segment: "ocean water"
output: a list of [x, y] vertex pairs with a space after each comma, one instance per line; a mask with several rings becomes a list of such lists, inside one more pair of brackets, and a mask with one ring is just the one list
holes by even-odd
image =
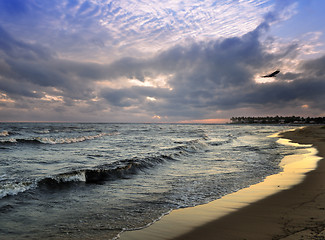
[[113, 239], [122, 231], [142, 228], [152, 223], [172, 210], [206, 203], [243, 188], [262, 181], [266, 176], [280, 172], [279, 163], [284, 156], [298, 151], [295, 147], [281, 145], [276, 142], [277, 138], [271, 138], [266, 136], [291, 128], [287, 126], [243, 125], [125, 124], [56, 123], [0, 123], [0, 239]]

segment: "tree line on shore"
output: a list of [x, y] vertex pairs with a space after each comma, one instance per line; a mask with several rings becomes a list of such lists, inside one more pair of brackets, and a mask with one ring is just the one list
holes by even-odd
[[231, 123], [238, 124], [325, 124], [325, 117], [310, 117], [290, 116], [274, 116], [276, 117], [270, 116], [266, 116], [268, 117], [230, 117]]

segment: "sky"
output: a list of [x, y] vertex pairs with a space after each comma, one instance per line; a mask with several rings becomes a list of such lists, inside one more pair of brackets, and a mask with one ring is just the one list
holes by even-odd
[[[325, 116], [325, 17], [323, 13], [325, 1], [321, 0], [167, 0], [122, 0], [118, 1], [104, 0], [0, 0], [0, 121], [57, 121], [90, 122], [164, 122], [219, 123], [228, 121], [229, 117], [244, 116]], [[260, 78], [278, 69], [280, 73], [274, 78]]]

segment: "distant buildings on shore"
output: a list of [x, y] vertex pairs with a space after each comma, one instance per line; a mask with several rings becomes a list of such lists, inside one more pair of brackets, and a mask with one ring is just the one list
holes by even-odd
[[272, 117], [266, 116], [268, 117], [233, 117], [230, 119], [232, 124], [325, 124], [325, 117], [307, 117], [291, 116], [287, 117], [279, 116]]

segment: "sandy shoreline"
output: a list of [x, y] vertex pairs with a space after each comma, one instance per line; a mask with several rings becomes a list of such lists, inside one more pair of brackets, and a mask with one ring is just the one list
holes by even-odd
[[[143, 230], [123, 233], [120, 239], [178, 239], [176, 240], [189, 239], [248, 239], [325, 239], [325, 160], [320, 160], [316, 169], [308, 173], [302, 182], [292, 187], [290, 181], [297, 181], [291, 178], [291, 174], [295, 178], [299, 177], [299, 173], [292, 173], [280, 174], [268, 177], [262, 184], [258, 184], [230, 195], [211, 203], [193, 208], [182, 210], [177, 210], [165, 217], [157, 223]], [[325, 157], [325, 127], [317, 126], [311, 126], [303, 129], [299, 129], [293, 132], [286, 132], [281, 136], [301, 144], [311, 144], [318, 149], [318, 156]], [[280, 192], [275, 188], [282, 188], [283, 187]], [[265, 191], [269, 196], [265, 198]], [[215, 214], [220, 212], [220, 216]], [[291, 162], [288, 158], [287, 162]], [[232, 211], [229, 215], [229, 210]]]
[[[175, 239], [287, 239], [325, 239], [325, 160], [319, 161], [317, 169], [307, 174], [303, 182], [290, 189], [283, 191], [252, 204], [229, 215], [200, 227]], [[294, 142], [305, 144], [313, 144], [318, 150], [318, 155], [324, 158], [325, 154], [325, 127], [315, 126], [297, 130], [293, 132], [287, 132], [281, 135], [290, 139]]]

